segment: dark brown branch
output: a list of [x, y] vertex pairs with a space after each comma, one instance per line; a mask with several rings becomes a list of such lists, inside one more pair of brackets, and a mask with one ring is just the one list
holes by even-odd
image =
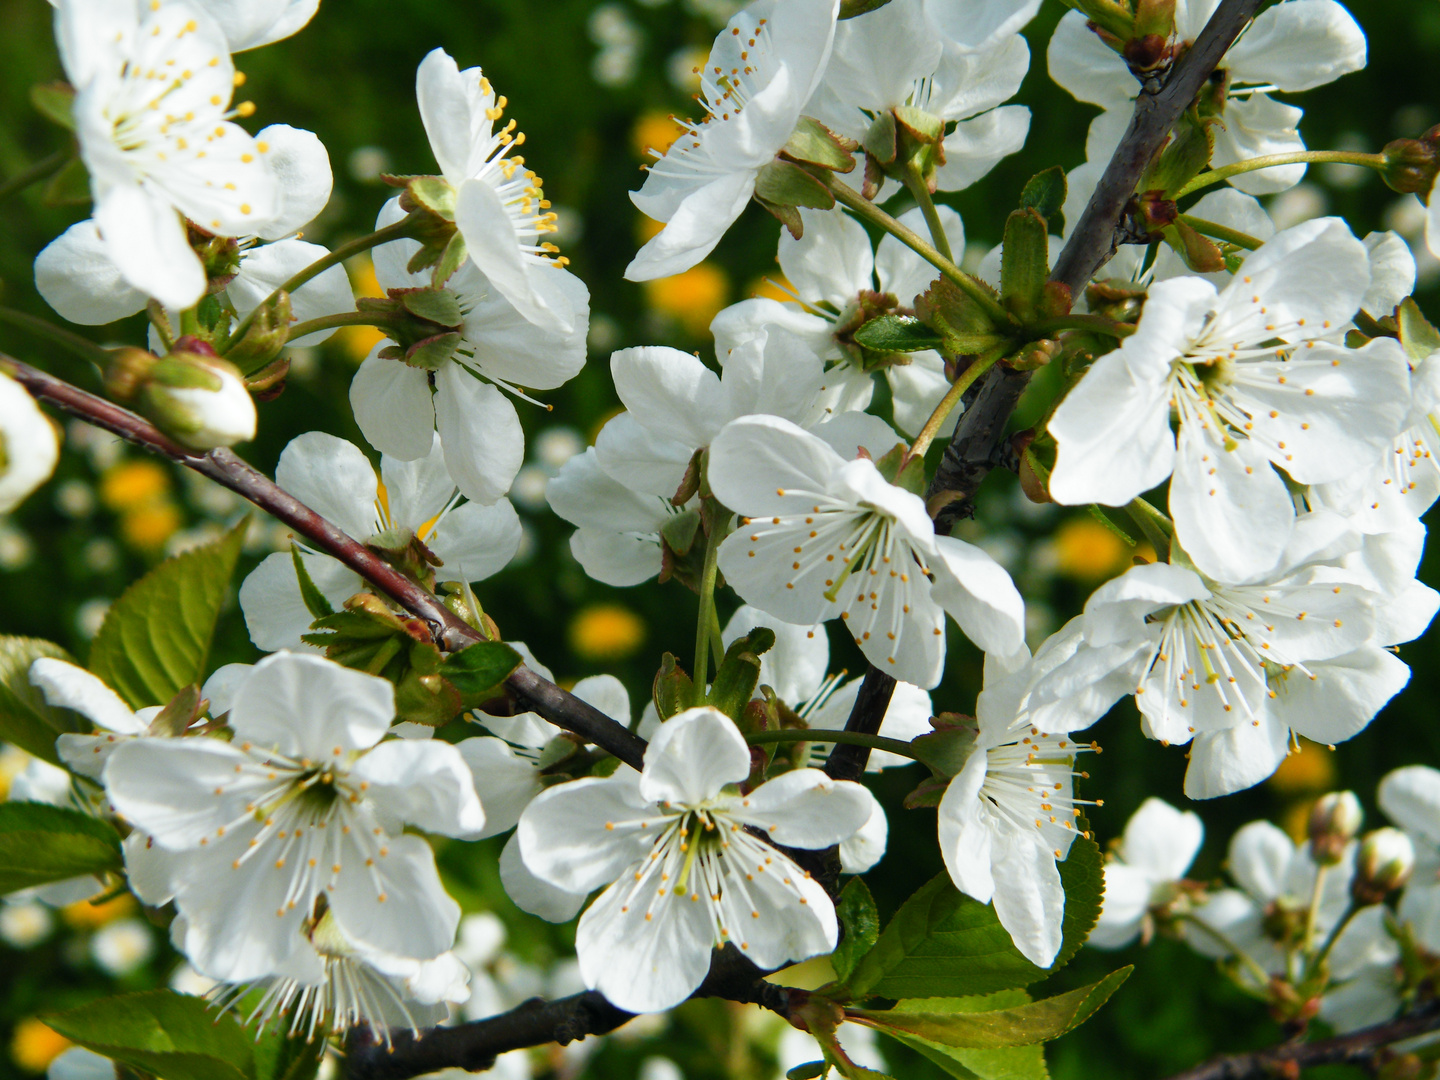
[[[436, 643], [454, 652], [483, 639], [480, 634], [429, 592], [289, 494], [226, 448], [201, 455], [179, 444], [137, 414], [0, 353], [0, 366], [38, 399], [205, 476], [240, 495], [298, 532], [311, 547], [333, 556], [430, 626]], [[507, 686], [523, 706], [600, 747], [636, 768], [642, 767], [645, 741], [609, 717], [523, 666], [507, 679]]]
[[1387, 1047], [1397, 1042], [1440, 1029], [1440, 1002], [1431, 1002], [1420, 1009], [1389, 1022], [1331, 1038], [1309, 1042], [1290, 1042], [1253, 1053], [1222, 1056], [1174, 1076], [1169, 1080], [1267, 1080], [1279, 1076], [1298, 1076], [1300, 1069], [1329, 1064], [1346, 1064], [1364, 1067], [1379, 1064]]
[[[1129, 126], [1069, 240], [1056, 262], [1050, 279], [1066, 284], [1076, 295], [1113, 253], [1123, 212], [1148, 164], [1262, 0], [1224, 0], [1157, 92], [1141, 91]], [[936, 531], [947, 535], [955, 522], [974, 513], [971, 500], [995, 464], [1009, 419], [1029, 382], [1030, 373], [1012, 371], [1001, 364], [990, 371], [965, 395], [964, 409], [926, 494], [927, 502], [941, 495], [952, 496], [936, 513]], [[893, 693], [895, 680], [871, 664], [844, 730], [877, 734]], [[836, 746], [825, 768], [835, 778], [856, 779], [863, 773], [870, 751], [862, 747]]]

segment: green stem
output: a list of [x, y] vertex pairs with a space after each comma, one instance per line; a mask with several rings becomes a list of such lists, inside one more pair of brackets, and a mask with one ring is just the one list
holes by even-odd
[[1285, 154], [1268, 155], [1236, 162], [1199, 174], [1174, 194], [1176, 200], [1204, 188], [1238, 175], [1267, 168], [1300, 163], [1335, 163], [1362, 166], [1382, 170], [1386, 164], [1384, 155], [1342, 151], [1304, 151]]
[[36, 335], [61, 345], [86, 360], [97, 365], [103, 373], [110, 365], [110, 356], [108, 351], [87, 338], [55, 325], [44, 319], [11, 309], [0, 307], [0, 322], [23, 328]]
[[923, 456], [946, 419], [965, 393], [979, 377], [995, 365], [1011, 348], [1008, 342], [1003, 345], [997, 346], [974, 360], [956, 379], [917, 435], [908, 454], [910, 458]]
[[74, 156], [74, 149], [66, 148], [44, 158], [0, 184], [0, 201], [4, 201], [35, 183], [47, 178], [62, 169]]
[[711, 650], [711, 638], [714, 628], [718, 626], [718, 616], [715, 610], [714, 595], [718, 572], [718, 551], [725, 534], [729, 530], [714, 522], [707, 538], [700, 590], [700, 605], [697, 622], [693, 683], [697, 694], [703, 698], [706, 692], [708, 664]]
[[173, 350], [174, 336], [170, 320], [163, 307], [158, 301], [152, 299], [147, 302], [146, 309], [147, 318], [160, 340], [162, 345], [167, 353]]
[[289, 339], [294, 340], [315, 332], [353, 325], [370, 326], [385, 330], [398, 325], [399, 320], [392, 319], [378, 312], [370, 311], [352, 311], [323, 316], [295, 324], [289, 330]]
[[1260, 247], [1263, 241], [1253, 236], [1215, 222], [1181, 213], [1179, 220], [1203, 235], [1223, 241], [1248, 250], [1255, 250]]
[[1010, 327], [1015, 325], [1014, 318], [989, 291], [987, 287], [970, 275], [965, 273], [918, 234], [866, 199], [831, 173], [827, 173], [827, 186], [837, 200], [855, 213], [857, 217], [882, 229], [916, 252], [984, 309], [998, 327]]
[[1319, 972], [1322, 966], [1328, 959], [1337, 941], [1351, 922], [1364, 908], [1352, 902], [1345, 913], [1332, 929], [1319, 949], [1307, 964], [1306, 973], [1307, 981]]
[[338, 265], [347, 259], [378, 246], [399, 239], [414, 238], [415, 220], [411, 216], [400, 221], [342, 245], [298, 272], [274, 291], [242, 320], [229, 337], [225, 345], [226, 351], [241, 340], [259, 311], [283, 292], [291, 293], [331, 267]]
[[722, 630], [718, 615], [718, 611], [714, 604], [710, 604], [710, 638], [711, 652], [717, 671], [724, 660], [725, 650], [722, 639]]
[[810, 728], [806, 729], [792, 729], [751, 733], [745, 737], [751, 745], [806, 742], [824, 742], [867, 747], [873, 750], [887, 751], [915, 760], [919, 760], [911, 743], [886, 737], [833, 729]]
[[1095, 315], [1077, 314], [1044, 319], [1027, 327], [1030, 333], [1038, 335], [1049, 336], [1054, 332], [1069, 330], [1081, 330], [1103, 334], [1117, 339], [1127, 337], [1134, 333], [1136, 326]]
[[1193, 925], [1202, 931], [1227, 950], [1228, 954], [1238, 960], [1258, 980], [1258, 988], [1262, 990], [1270, 983], [1270, 976], [1255, 960], [1242, 950], [1225, 934], [1189, 913], [1179, 915], [1180, 921]]
[[906, 166], [905, 184], [921, 209], [936, 249], [947, 260], [954, 263], [954, 256], [930, 190], [921, 173], [919, 167], [913, 159]]
[[1137, 497], [1125, 506], [1126, 513], [1139, 527], [1154, 548], [1158, 558], [1163, 560], [1168, 558], [1170, 542], [1174, 527], [1169, 518], [1143, 498]]

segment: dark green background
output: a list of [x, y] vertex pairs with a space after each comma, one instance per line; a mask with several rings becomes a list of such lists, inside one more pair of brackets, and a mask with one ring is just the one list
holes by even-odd
[[[636, 80], [620, 90], [598, 87], [589, 74], [596, 48], [585, 31], [593, 0], [488, 0], [466, 3], [326, 0], [311, 27], [289, 41], [239, 57], [259, 123], [284, 122], [316, 131], [329, 148], [336, 171], [336, 199], [308, 239], [330, 244], [367, 231], [388, 189], [352, 179], [345, 162], [357, 147], [383, 147], [397, 172], [426, 172], [434, 167], [414, 104], [414, 68], [429, 49], [443, 45], [464, 67], [481, 64], [527, 135], [526, 160], [545, 177], [547, 197], [583, 216], [584, 238], [564, 248], [591, 290], [593, 310], [618, 322], [621, 346], [664, 343], [708, 353], [710, 345], [646, 313], [644, 290], [620, 277], [636, 246], [637, 215], [625, 195], [640, 179], [630, 131], [642, 110], [685, 110], [689, 102], [665, 80], [665, 59], [681, 45], [708, 45], [714, 27], [682, 12], [678, 0], [652, 8], [624, 5], [648, 37]], [[689, 659], [695, 598], [675, 584], [614, 591], [587, 580], [567, 553], [568, 526], [547, 513], [526, 515], [540, 543], [532, 561], [477, 589], [508, 637], [525, 639], [563, 679], [612, 669], [641, 702], [663, 649]], [[1057, 990], [1092, 981], [1122, 961], [1137, 963], [1136, 973], [1101, 1015], [1050, 1051], [1052, 1071], [1062, 1077], [1155, 1077], [1188, 1066], [1215, 1052], [1264, 1045], [1278, 1036], [1261, 1008], [1227, 987], [1206, 964], [1173, 942], [1114, 956], [1088, 950], [1054, 981]], [[1294, 99], [1308, 110], [1301, 130], [1313, 149], [1355, 136], [1372, 151], [1393, 137], [1419, 134], [1393, 126], [1402, 108], [1426, 125], [1439, 121], [1440, 4], [1433, 0], [1372, 1], [1351, 8], [1370, 36], [1368, 70]], [[143, 557], [128, 553], [116, 571], [95, 575], [79, 554], [93, 536], [113, 533], [114, 521], [103, 511], [79, 524], [54, 511], [51, 485], [14, 515], [35, 541], [37, 559], [20, 572], [0, 574], [0, 630], [55, 639], [83, 658], [86, 646], [74, 627], [77, 607], [92, 597], [113, 597], [147, 565]], [[1062, 7], [1052, 0], [1030, 29], [1032, 68], [1018, 98], [1034, 111], [1028, 146], [971, 189], [948, 199], [964, 216], [968, 240], [993, 244], [1024, 180], [1047, 165], [1079, 165], [1090, 110], [1047, 81], [1043, 49]], [[50, 8], [40, 0], [0, 0], [0, 176], [9, 176], [63, 145], [63, 134], [34, 113], [27, 99], [30, 84], [61, 77], [50, 34]], [[1440, 659], [1435, 646], [1425, 641], [1402, 651], [1415, 670], [1410, 688], [1367, 731], [1335, 752], [1340, 786], [1353, 787], [1372, 810], [1375, 783], [1390, 767], [1440, 759], [1435, 697]], [[1179, 803], [1184, 753], [1143, 740], [1128, 700], [1094, 729], [1106, 752], [1087, 763], [1093, 778], [1085, 793], [1106, 799], [1091, 815], [1101, 841], [1115, 837], [1139, 801], [1153, 793]], [[245, 456], [268, 471], [289, 438], [316, 427], [358, 440], [345, 393], [353, 364], [338, 351], [325, 350], [318, 374], [261, 408], [262, 434]], [[0, 948], [0, 1033], [21, 1017], [93, 996], [109, 985], [100, 973], [64, 964], [56, 942], [22, 954]], [[30, 265], [36, 252], [85, 210], [45, 207], [34, 189], [0, 208], [0, 302], [38, 315], [50, 314], [32, 288]], [[940, 869], [931, 814], [898, 808], [914, 772], [886, 773], [876, 787], [892, 809], [890, 853], [871, 883], [886, 913]], [[606, 670], [570, 652], [565, 632], [576, 610], [597, 601], [619, 602], [644, 618], [648, 639], [638, 655]], [[724, 1075], [734, 1013], [713, 1002], [683, 1008], [658, 1047], [695, 1079]], [[605, 353], [593, 353], [585, 371], [562, 390], [546, 395], [554, 414], [519, 405], [528, 431], [564, 421], [589, 437], [616, 406]], [[1209, 832], [1195, 875], [1217, 875], [1227, 837], [1245, 820], [1285, 813], [1293, 796], [1265, 786], [1199, 808]], [[739, 289], [772, 268], [778, 223], [752, 208], [713, 255]], [[467, 906], [492, 902], [502, 908], [490, 855], [453, 845], [444, 855]], [[1377, 227], [1394, 195], [1372, 176], [1356, 189], [1329, 191], [1332, 212], [1345, 214], [1358, 236]], [[995, 477], [981, 499], [981, 525], [1038, 537], [1057, 519], [1017, 519], [1011, 478]], [[17, 331], [0, 326], [0, 349], [95, 388], [94, 372]], [[978, 656], [961, 641], [935, 699], [937, 708], [969, 712], [978, 686]], [[214, 662], [256, 659], [236, 609], [223, 622]], [[629, 1077], [645, 1051], [611, 1046], [590, 1064], [588, 1075]], [[1073, 583], [1041, 581], [1038, 586], [1061, 620], [1078, 609], [1086, 591]], [[564, 937], [516, 927], [515, 946], [534, 955], [564, 954]], [[893, 1072], [908, 1080], [938, 1075], [934, 1068], [889, 1045]], [[144, 340], [139, 319], [95, 333], [99, 341]], [[835, 666], [864, 667], [851, 643], [835, 639]], [[137, 989], [161, 979], [169, 961], [126, 980]], [[94, 478], [83, 461], [62, 462], [60, 477]], [[1440, 315], [1434, 288], [1419, 298], [1433, 319]]]

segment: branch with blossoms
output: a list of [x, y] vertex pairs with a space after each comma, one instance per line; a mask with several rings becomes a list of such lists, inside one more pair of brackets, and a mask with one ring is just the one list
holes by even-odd
[[[97, 326], [144, 312], [147, 344], [106, 349], [50, 321], [0, 308], [0, 319], [94, 365], [104, 397], [0, 357], [0, 505], [12, 506], [47, 478], [61, 449], [41, 402], [221, 483], [292, 530], [239, 584], [239, 608], [261, 660], [211, 669], [208, 652], [243, 545], [243, 525], [156, 566], [113, 604], [83, 668], [52, 642], [4, 638], [0, 733], [36, 756], [36, 777], [0, 810], [0, 837], [21, 846], [4, 887], [138, 897], [211, 992], [114, 996], [45, 1019], [79, 1047], [74, 1068], [310, 1079], [342, 1046], [349, 1077], [405, 1077], [595, 1035], [707, 995], [767, 1008], [811, 1040], [791, 1077], [873, 1077], [863, 1039], [875, 1031], [957, 1075], [1044, 1068], [1035, 1049], [1086, 1022], [1132, 970], [1046, 997], [1028, 990], [1078, 953], [1171, 935], [1198, 951], [1294, 1034], [1320, 1018], [1352, 1041], [1283, 1046], [1224, 1070], [1317, 1060], [1431, 1029], [1440, 772], [1412, 764], [1384, 778], [1377, 799], [1392, 824], [1363, 834], [1358, 798], [1338, 791], [1316, 803], [1304, 845], [1262, 820], [1231, 838], [1226, 883], [1186, 877], [1204, 838], [1198, 815], [1147, 800], [1105, 858], [1089, 823], [1088, 729], [1129, 696], [1150, 739], [1188, 747], [1184, 794], [1210, 800], [1263, 782], [1304, 737], [1333, 744], [1362, 732], [1411, 675], [1395, 650], [1426, 632], [1440, 596], [1416, 578], [1435, 471], [1440, 333], [1414, 302], [1415, 258], [1396, 234], [1356, 237], [1338, 217], [1279, 228], [1253, 196], [1293, 186], [1310, 162], [1361, 165], [1437, 205], [1438, 131], [1370, 153], [1306, 150], [1296, 108], [1276, 102], [1365, 65], [1365, 34], [1336, 0], [1274, 4], [1069, 0], [1047, 57], [1055, 82], [1098, 107], [1083, 167], [1038, 171], [1003, 220], [1002, 244], [970, 271], [961, 216], [936, 196], [968, 188], [1026, 142], [1029, 110], [1008, 103], [1029, 68], [1023, 29], [1041, 0], [756, 0], [733, 15], [696, 72], [704, 115], [655, 158], [633, 203], [660, 225], [625, 271], [636, 282], [687, 272], [710, 254], [751, 201], [776, 218], [788, 301], [752, 297], [714, 319], [715, 363], [665, 346], [616, 350], [609, 369], [624, 408], [545, 485], [580, 569], [606, 586], [681, 585], [697, 596], [693, 651], [665, 652], [640, 709], [611, 674], [567, 689], [480, 604], [472, 585], [505, 571], [524, 535], [509, 495], [526, 455], [521, 409], [585, 367], [591, 296], [554, 241], [561, 220], [491, 79], [436, 48], [418, 65], [415, 99], [439, 172], [393, 176], [373, 231], [331, 251], [297, 237], [330, 197], [329, 155], [315, 135], [278, 124], [250, 135], [231, 54], [297, 32], [315, 3], [158, 0], [149, 7], [56, 0], [56, 37], [69, 84], [36, 90], [41, 111], [73, 133], [94, 209], [38, 254], [36, 290], [68, 322]], [[1087, 508], [1136, 555], [1052, 635], [1037, 635], [1016, 580], [975, 533], [955, 534], [994, 468], [1014, 470], [1029, 501]], [[427, 835], [465, 844], [508, 834], [490, 872], [519, 910], [574, 930], [578, 993], [503, 995], [486, 981], [496, 933], [451, 897]], [[234, 454], [288, 378], [291, 353], [349, 325], [380, 331], [347, 395], [356, 425], [376, 454], [321, 430], [292, 438], [269, 480]], [[867, 883], [893, 827], [866, 776], [918, 763], [925, 768], [904, 806], [936, 811], [937, 873], [882, 922]], [[936, 706], [956, 630], [986, 656], [973, 714]], [[863, 680], [830, 673], [829, 622], [866, 657]], [[806, 991], [766, 977], [807, 958], [828, 958], [830, 981]], [[383, 296], [355, 298], [340, 263], [368, 251]], [[1034, 423], [1011, 431], [1027, 391]], [[0, 191], [44, 178], [45, 162]]]

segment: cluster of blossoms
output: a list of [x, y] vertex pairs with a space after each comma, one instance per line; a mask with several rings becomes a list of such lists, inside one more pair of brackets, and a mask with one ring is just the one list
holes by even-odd
[[[824, 771], [861, 686], [831, 672], [827, 622], [838, 621], [893, 694], [878, 731], [872, 770], [922, 760], [937, 774], [918, 787], [954, 888], [993, 909], [1022, 956], [1045, 968], [1061, 953], [1066, 896], [1059, 865], [1087, 830], [1075, 737], [1132, 694], [1148, 738], [1190, 747], [1185, 794], [1203, 800], [1259, 784], [1304, 737], [1331, 745], [1361, 732], [1410, 677], [1394, 648], [1426, 631], [1440, 596], [1417, 580], [1426, 511], [1440, 493], [1432, 442], [1440, 416], [1440, 350], [1396, 316], [1415, 285], [1414, 259], [1397, 236], [1356, 237], [1335, 217], [1277, 230], [1253, 197], [1297, 182], [1304, 165], [1246, 173], [1191, 208], [1232, 244], [1214, 266], [1176, 247], [1151, 260], [1117, 257], [1081, 322], [964, 348], [942, 334], [893, 352], [862, 331], [873, 322], [914, 329], [960, 278], [981, 310], [1003, 295], [952, 267], [964, 225], [929, 196], [971, 185], [1025, 142], [1029, 111], [1009, 104], [1029, 66], [1022, 30], [1039, 0], [899, 0], [842, 23], [837, 0], [758, 0], [731, 18], [699, 72], [704, 115], [652, 164], [634, 203], [664, 226], [629, 265], [633, 281], [682, 272], [706, 257], [753, 197], [786, 225], [776, 254], [793, 300], [747, 299], [714, 319], [715, 364], [666, 346], [620, 349], [608, 359], [622, 411], [547, 486], [581, 568], [611, 587], [675, 578], [701, 594], [696, 671], [663, 672], [639, 716], [613, 676], [582, 680], [573, 696], [649, 741], [636, 769], [504, 697], [465, 703], [410, 642], [427, 634], [372, 595], [352, 568], [309, 543], [269, 556], [239, 588], [250, 639], [270, 656], [215, 672], [186, 712], [162, 701], [136, 712], [94, 675], [59, 659], [36, 660], [29, 677], [51, 705], [79, 711], [97, 732], [60, 738], [60, 757], [98, 793], [87, 811], [122, 823], [128, 885], [150, 907], [174, 906], [173, 941], [228, 1002], [260, 989], [254, 1016], [308, 1034], [438, 1024], [472, 992], [455, 944], [461, 916], [421, 832], [469, 842], [509, 832], [498, 873], [518, 907], [554, 922], [573, 920], [582, 982], [627, 1012], [663, 1011], [702, 987], [717, 949], [732, 947], [763, 970], [835, 951], [840, 933], [834, 901], [804, 853], [834, 849], [843, 872], [864, 873], [883, 858], [890, 824], [865, 785]], [[257, 392], [284, 378], [283, 348], [367, 319], [386, 334], [357, 370], [348, 393], [356, 424], [380, 457], [322, 431], [299, 435], [280, 456], [277, 484], [421, 587], [443, 586], [479, 633], [499, 643], [468, 587], [505, 569], [522, 542], [509, 494], [526, 455], [519, 402], [572, 380], [585, 363], [590, 294], [549, 239], [559, 221], [490, 80], [437, 48], [420, 63], [415, 94], [439, 173], [400, 178], [371, 235], [380, 297], [357, 302], [335, 258], [297, 235], [330, 197], [329, 157], [314, 135], [278, 124], [248, 135], [231, 54], [298, 30], [316, 5], [267, 5], [265, 18], [220, 2], [58, 0], [56, 25], [95, 211], [39, 254], [36, 287], [60, 315], [91, 326], [147, 310], [150, 349], [118, 352], [106, 386], [197, 451], [252, 437]], [[1417, 766], [1387, 778], [1380, 805], [1404, 831], [1300, 849], [1262, 822], [1236, 835], [1228, 891], [1183, 880], [1203, 835], [1196, 816], [1150, 801], [1126, 830], [1093, 944], [1116, 946], [1163, 924], [1209, 955], [1237, 957], [1255, 989], [1322, 976], [1322, 1012], [1342, 1027], [1393, 1014], [1413, 985], [1395, 979], [1404, 940], [1431, 949], [1435, 875], [1418, 872], [1393, 915], [1381, 904], [1410, 848], [1436, 859], [1440, 776]], [[1063, 368], [1064, 393], [1022, 446], [1037, 501], [1127, 508], [1151, 535], [1156, 553], [1100, 587], [1058, 633], [1027, 643], [1027, 608], [1008, 570], [981, 545], [950, 535], [925, 487], [925, 449], [964, 417], [961, 392], [997, 362], [1016, 372], [1033, 352]], [[1267, 95], [1307, 89], [1364, 65], [1364, 35], [1333, 0], [1291, 0], [1261, 14], [1237, 41], [1202, 101], [1218, 167], [1299, 148], [1298, 112]], [[1068, 193], [1078, 211], [1144, 73], [1071, 12], [1051, 40], [1051, 76], [1103, 108]], [[53, 430], [19, 383], [0, 375], [1, 510], [47, 477], [59, 452]], [[984, 654], [984, 685], [970, 717], [933, 713], [955, 629]], [[739, 702], [705, 669], [749, 645], [758, 671]], [[340, 610], [405, 644], [340, 655]], [[1215, 6], [1181, 0], [1165, 50], [1183, 54]], [[1055, 345], [1050, 336], [1099, 326], [1116, 347]], [[864, 145], [863, 192], [844, 186], [839, 163]], [[722, 630], [714, 601], [723, 582], [743, 604]], [[1005, 304], [1018, 260], [1012, 246], [1001, 257]], [[878, 204], [908, 198], [919, 204], [891, 219]], [[801, 745], [789, 755], [762, 748], [776, 734]], [[1143, 498], [1168, 482], [1168, 516]], [[434, 732], [460, 715], [463, 738]], [[551, 673], [512, 641], [533, 674]], [[875, 247], [863, 219], [888, 231]]]

